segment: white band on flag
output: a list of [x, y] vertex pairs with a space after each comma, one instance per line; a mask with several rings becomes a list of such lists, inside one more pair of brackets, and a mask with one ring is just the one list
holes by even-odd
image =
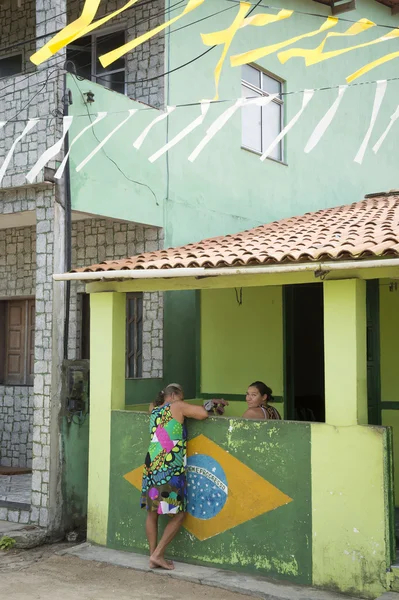
[[378, 115], [386, 90], [387, 84], [387, 80], [379, 80], [376, 85], [376, 89], [374, 101], [370, 123], [368, 129], [354, 161], [358, 163], [358, 164], [362, 164], [363, 159]]
[[175, 110], [176, 106], [167, 106], [166, 111], [152, 120], [149, 124], [143, 131], [133, 144], [134, 149], [139, 149], [142, 145], [152, 128], [158, 123], [167, 118], [169, 114], [170, 114]]
[[193, 121], [171, 140], [159, 150], [150, 157], [149, 160], [151, 163], [155, 162], [158, 158], [168, 151], [188, 135], [195, 129], [202, 124], [209, 109], [210, 105], [210, 101], [202, 101], [201, 104], [201, 115]]
[[62, 176], [67, 162], [71, 151], [72, 147], [79, 138], [89, 129], [93, 127], [105, 117], [109, 113], [105, 112], [99, 112], [95, 120], [88, 125], [73, 139], [69, 147], [68, 151], [54, 176], [56, 179], [60, 179]]
[[36, 125], [39, 121], [39, 119], [30, 119], [26, 125], [24, 129], [20, 135], [16, 138], [11, 146], [9, 151], [0, 169], [0, 183], [1, 183], [7, 168], [9, 164], [15, 149], [20, 140], [22, 140]]
[[239, 109], [249, 105], [267, 106], [278, 94], [272, 94], [274, 95], [252, 98], [240, 98], [230, 107], [219, 116], [211, 125], [208, 129], [205, 136], [191, 154], [188, 159], [190, 162], [194, 162], [205, 147], [211, 140], [223, 127], [234, 114]]
[[260, 158], [261, 161], [264, 161], [271, 153], [274, 149], [291, 129], [296, 123], [300, 117], [313, 96], [314, 92], [314, 89], [305, 89], [303, 95], [302, 108], [298, 112], [291, 120], [270, 145]]
[[127, 112], [129, 112], [129, 116], [116, 126], [96, 147], [76, 168], [76, 171], [79, 172], [100, 150], [107, 142], [126, 122], [136, 113], [138, 109], [131, 109]]
[[63, 119], [63, 132], [62, 136], [54, 145], [49, 148], [41, 155], [36, 163], [29, 172], [26, 176], [26, 178], [31, 184], [37, 176], [45, 165], [61, 151], [64, 140], [67, 133], [71, 125], [73, 120], [73, 116], [64, 116]]
[[338, 95], [336, 99], [332, 105], [320, 121], [314, 130], [309, 139], [305, 147], [304, 152], [307, 153], [311, 152], [314, 149], [321, 139], [332, 121], [335, 115], [342, 100], [344, 94], [348, 86], [347, 85], [339, 86]]
[[399, 104], [396, 110], [393, 114], [390, 119], [390, 122], [386, 129], [372, 149], [374, 153], [377, 153], [382, 144], [387, 136], [390, 130], [395, 122], [399, 117]]

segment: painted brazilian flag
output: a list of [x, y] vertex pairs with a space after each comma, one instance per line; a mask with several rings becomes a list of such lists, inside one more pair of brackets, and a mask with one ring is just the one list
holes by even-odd
[[[204, 423], [189, 422], [188, 464], [187, 468], [189, 511], [184, 523], [184, 528], [170, 548], [169, 554], [177, 559], [267, 575], [301, 583], [311, 583], [311, 553], [310, 425], [305, 423], [283, 423], [276, 421], [251, 422], [242, 420], [214, 418]], [[112, 415], [111, 474], [108, 531], [108, 546], [115, 548], [143, 552], [147, 551], [144, 527], [144, 515], [139, 507], [143, 458], [149, 445], [148, 415], [114, 411]]]

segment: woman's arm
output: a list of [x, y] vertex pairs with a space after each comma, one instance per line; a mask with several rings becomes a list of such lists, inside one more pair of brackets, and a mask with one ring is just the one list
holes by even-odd
[[198, 420], [204, 420], [208, 418], [208, 412], [202, 406], [192, 405], [185, 402], [181, 402], [179, 407], [183, 416], [187, 418], [190, 418]]
[[149, 408], [149, 413], [151, 413], [153, 411], [154, 407], [154, 403], [150, 403]]

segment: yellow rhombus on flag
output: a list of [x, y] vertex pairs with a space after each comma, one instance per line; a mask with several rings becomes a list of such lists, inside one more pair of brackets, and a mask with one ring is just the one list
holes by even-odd
[[[223, 449], [204, 435], [199, 435], [187, 443], [188, 457], [198, 454], [209, 456], [220, 464], [227, 478], [227, 499], [221, 511], [214, 517], [208, 520], [197, 519], [188, 513], [184, 521], [184, 527], [198, 539], [202, 541], [220, 534], [234, 527], [272, 510], [289, 503], [293, 500], [255, 472]], [[142, 465], [123, 476], [127, 481], [141, 491], [143, 469]]]

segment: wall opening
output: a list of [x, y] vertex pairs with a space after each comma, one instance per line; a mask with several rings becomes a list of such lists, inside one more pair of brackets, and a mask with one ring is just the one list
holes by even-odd
[[323, 306], [323, 285], [315, 284], [288, 286], [285, 291], [285, 347], [287, 414], [287, 418], [292, 420], [325, 422], [324, 339]]

